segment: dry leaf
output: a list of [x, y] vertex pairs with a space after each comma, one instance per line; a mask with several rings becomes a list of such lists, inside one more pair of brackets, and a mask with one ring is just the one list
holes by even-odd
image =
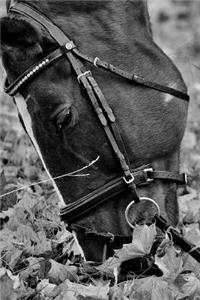
[[15, 291], [16, 289], [20, 288], [21, 283], [19, 274], [17, 275], [13, 275], [11, 271], [5, 268], [0, 268], [0, 299], [3, 300], [13, 300], [18, 299], [16, 294]]
[[192, 300], [194, 299], [199, 300], [200, 298], [200, 280], [195, 277], [194, 273], [190, 273], [188, 274], [183, 274], [179, 275], [178, 282], [177, 284], [182, 293], [187, 297], [187, 300]]
[[58, 263], [55, 261], [51, 259], [48, 261], [51, 263], [51, 267], [47, 275], [51, 283], [59, 284], [67, 279], [71, 280], [72, 281], [77, 281], [78, 279], [77, 273], [78, 269], [77, 267], [73, 266], [68, 266]]
[[173, 293], [168, 287], [168, 283], [161, 278], [159, 277], [152, 276], [146, 278], [140, 279], [136, 279], [134, 283], [134, 287], [135, 291], [130, 295], [130, 299], [133, 300], [169, 300], [176, 299], [173, 297]]
[[[165, 252], [164, 256], [160, 257], [157, 253], [155, 256], [155, 263], [160, 269], [163, 273], [163, 274], [162, 278], [169, 282], [173, 282], [181, 271], [182, 271], [183, 267], [183, 263], [180, 251], [178, 252], [174, 247], [171, 241], [170, 243], [165, 244], [164, 252]], [[165, 241], [162, 242], [165, 243]]]
[[192, 256], [186, 253], [184, 253], [183, 258], [183, 271], [192, 271], [196, 276], [200, 281], [200, 263], [195, 260]]
[[119, 286], [115, 286], [110, 288], [109, 300], [119, 300], [117, 299], [124, 300], [129, 300], [129, 298], [125, 295], [124, 294], [123, 289]]
[[1, 211], [0, 213], [0, 217], [1, 219], [5, 219], [6, 217], [10, 217], [14, 214], [15, 210], [14, 209], [10, 207], [11, 208], [9, 208], [5, 211]]
[[133, 292], [135, 291], [134, 287], [135, 281], [135, 279], [130, 281], [129, 280], [121, 283], [110, 288], [110, 292], [109, 297], [110, 295], [110, 300], [116, 300], [118, 299], [123, 300], [127, 300], [131, 299], [130, 297]]
[[[71, 292], [73, 291], [75, 296], [77, 296], [78, 299], [81, 299], [78, 297], [86, 297], [97, 300], [108, 300], [109, 298], [109, 284], [108, 282], [105, 286], [99, 285], [101, 286], [88, 285], [84, 285], [70, 282], [69, 280], [66, 280], [65, 283], [67, 287], [67, 290]], [[67, 295], [67, 292], [66, 293]]]
[[121, 262], [118, 257], [112, 256], [114, 257], [109, 257], [108, 259], [103, 262], [103, 264], [95, 267], [100, 273], [105, 274], [110, 277], [114, 277], [114, 270], [119, 268], [121, 264]]
[[37, 242], [35, 246], [34, 245], [33, 255], [40, 256], [45, 255], [50, 253], [51, 255], [52, 248], [51, 241], [48, 239], [47, 238], [45, 233], [42, 229], [41, 231], [37, 232]]
[[156, 228], [155, 224], [151, 224], [150, 226], [144, 225], [136, 225], [136, 226], [133, 232], [133, 238], [132, 243], [128, 244], [124, 244], [122, 249], [118, 250], [115, 254], [120, 260], [121, 262], [138, 257], [144, 256], [145, 255], [150, 253], [151, 248], [156, 236]]
[[[193, 224], [190, 224], [186, 226], [183, 227], [184, 235], [185, 238], [192, 243], [197, 247], [200, 247], [200, 235], [199, 224], [197, 223]], [[193, 271], [199, 280], [200, 278], [200, 263], [187, 253], [184, 253], [183, 258], [183, 270], [186, 271]]]
[[200, 247], [200, 232], [199, 225], [198, 223], [194, 223], [183, 227], [183, 233], [185, 238], [196, 246], [199, 247]]
[[57, 243], [61, 243], [68, 242], [72, 237], [73, 239], [73, 236], [71, 232], [70, 232], [66, 229], [66, 225], [64, 224], [62, 224], [62, 225], [59, 229], [57, 233], [55, 238]]
[[13, 281], [13, 289], [18, 289], [16, 288], [20, 287], [20, 281], [19, 274], [17, 275], [13, 275], [10, 270], [7, 270], [7, 274], [9, 278]]
[[40, 261], [45, 260], [42, 257], [38, 258], [33, 257], [29, 257], [25, 260], [27, 260], [29, 264], [29, 266], [20, 272], [20, 276], [21, 278], [24, 282], [27, 281], [28, 277], [30, 276], [35, 277], [33, 276], [38, 276], [38, 275], [40, 271]]
[[15, 298], [13, 292], [14, 294], [13, 282], [12, 280], [8, 275], [6, 271], [4, 275], [0, 277], [0, 292], [1, 300], [12, 300], [17, 299]]
[[44, 296], [49, 297], [53, 294], [52, 293], [56, 286], [55, 284], [49, 283], [49, 279], [45, 279], [41, 280], [38, 284], [36, 289], [38, 293], [39, 291], [41, 295]]
[[122, 262], [139, 257], [141, 257], [149, 253], [156, 236], [156, 229], [155, 224], [153, 224], [149, 226], [145, 225], [136, 225], [136, 226], [133, 232], [133, 239], [132, 243], [128, 244], [124, 244], [122, 248], [118, 250], [115, 250], [115, 254], [114, 256], [109, 258], [101, 265], [95, 268], [97, 269], [101, 272], [106, 273], [110, 276], [114, 275], [113, 274], [114, 269], [119, 268]]

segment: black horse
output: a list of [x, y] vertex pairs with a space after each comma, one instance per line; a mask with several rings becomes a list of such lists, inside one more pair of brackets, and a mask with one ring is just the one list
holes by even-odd
[[[49, 18], [56, 25], [70, 38], [81, 52], [96, 58], [93, 65], [85, 61], [81, 61], [85, 68], [91, 70], [94, 77], [98, 83], [114, 113], [119, 130], [132, 169], [151, 163], [154, 170], [173, 172], [179, 172], [179, 159], [180, 145], [185, 129], [188, 106], [187, 101], [183, 101], [179, 98], [179, 94], [170, 93], [170, 88], [186, 93], [186, 87], [180, 74], [172, 62], [153, 41], [146, 1], [138, 0], [106, 1], [25, 0], [14, 2], [27, 4]], [[73, 203], [78, 199], [104, 186], [121, 174], [121, 168], [106, 137], [105, 133], [91, 105], [85, 92], [80, 89], [73, 68], [66, 56], [63, 56], [21, 87], [20, 92], [24, 98], [32, 124], [33, 133], [45, 163], [52, 177], [59, 176], [82, 168], [98, 157], [100, 158], [86, 170], [90, 176], [66, 176], [56, 180], [56, 184], [66, 204]], [[3, 62], [8, 78], [7, 84], [13, 83], [27, 68], [36, 63], [58, 48], [58, 44], [45, 27], [32, 18], [11, 10], [8, 16], [1, 19], [2, 36], [1, 49]], [[97, 232], [110, 232], [116, 235], [130, 235], [130, 229], [124, 217], [124, 211], [132, 199], [132, 194], [128, 189], [122, 193], [113, 196], [107, 201], [85, 214], [76, 221], [77, 224]], [[140, 185], [137, 190], [140, 197], [151, 197], [157, 202], [164, 217], [173, 225], [177, 224], [178, 219], [177, 190], [177, 182], [169, 180], [155, 179], [148, 185]], [[169, 87], [169, 93], [136, 83], [98, 68], [98, 58], [111, 63], [119, 68], [138, 75], [147, 81], [151, 81]], [[78, 226], [77, 235], [87, 259], [101, 260], [104, 243], [91, 236], [87, 237]], [[8, 1], [8, 7], [13, 4]]]

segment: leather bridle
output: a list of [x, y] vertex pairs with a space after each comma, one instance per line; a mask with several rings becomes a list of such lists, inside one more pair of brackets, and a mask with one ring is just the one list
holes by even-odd
[[[148, 81], [141, 77], [118, 68], [111, 64], [104, 61], [97, 57], [93, 58], [84, 54], [79, 51], [73, 41], [69, 40], [65, 33], [49, 19], [34, 8], [24, 3], [15, 3], [9, 7], [9, 12], [21, 14], [35, 21], [44, 27], [50, 34], [60, 47], [35, 64], [31, 66], [13, 82], [11, 83], [6, 79], [4, 88], [6, 93], [12, 96], [16, 95], [20, 90], [46, 68], [61, 57], [66, 56], [76, 74], [79, 84], [84, 88], [100, 122], [121, 168], [121, 175], [94, 191], [61, 209], [61, 218], [77, 230], [81, 230], [86, 234], [97, 235], [103, 238], [106, 243], [115, 242], [119, 241], [120, 244], [131, 241], [131, 236], [118, 236], [108, 233], [103, 234], [94, 232], [72, 223], [85, 215], [96, 207], [113, 197], [128, 189], [130, 190], [136, 203], [140, 201], [136, 191], [136, 186], [149, 183], [156, 179], [168, 180], [173, 181], [179, 184], [187, 184], [187, 176], [185, 173], [181, 174], [173, 172], [161, 171], [154, 170], [150, 165], [143, 166], [137, 169], [132, 169], [127, 155], [123, 141], [117, 126], [115, 116], [112, 111], [101, 90], [92, 75], [91, 71], [85, 69], [83, 62], [85, 61], [93, 64], [97, 67], [107, 70], [130, 81], [134, 84], [139, 85], [173, 95], [185, 101], [189, 102], [189, 96], [181, 91], [153, 82]], [[168, 227], [162, 217], [156, 216], [156, 222], [162, 230], [166, 230]], [[179, 240], [179, 233], [175, 232], [171, 232], [177, 241]]]

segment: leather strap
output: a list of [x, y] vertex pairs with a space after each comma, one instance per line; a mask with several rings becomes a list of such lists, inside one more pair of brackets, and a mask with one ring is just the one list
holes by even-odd
[[123, 246], [123, 244], [127, 244], [132, 242], [132, 235], [115, 235], [109, 232], [104, 232], [98, 233], [98, 232], [80, 225], [76, 224], [71, 224], [70, 227], [71, 230], [74, 230], [87, 237], [91, 237], [95, 239], [97, 239], [101, 241], [105, 244], [112, 244], [112, 248], [119, 248]]
[[[109, 63], [98, 58], [95, 63], [95, 66], [97, 66], [101, 68], [109, 71], [119, 76], [127, 79], [134, 82], [135, 83], [144, 86], [166, 93], [170, 94], [188, 102], [190, 98], [187, 94], [173, 88], [159, 84], [155, 82], [153, 82], [146, 80], [140, 76], [136, 75], [136, 74], [125, 71]], [[77, 55], [80, 58], [93, 64], [94, 64], [95, 59], [82, 53], [76, 48], [77, 49], [73, 49], [73, 53]]]
[[189, 179], [186, 173], [179, 173], [164, 171], [153, 171], [149, 170], [151, 171], [147, 171], [147, 176], [149, 180], [159, 179], [162, 180], [174, 181], [178, 184], [188, 184], [188, 181]]
[[164, 232], [170, 233], [173, 239], [173, 242], [178, 246], [184, 251], [189, 254], [196, 260], [200, 263], [200, 247], [198, 247], [191, 243], [182, 236], [184, 235], [181, 234], [174, 228], [168, 224], [167, 223], [162, 217], [155, 216], [156, 225]]
[[[60, 216], [66, 223], [70, 224], [75, 221], [79, 219], [98, 206], [107, 201], [115, 196], [120, 194], [126, 190], [127, 190], [127, 186], [125, 182], [123, 177], [119, 177], [106, 184], [76, 201], [69, 204], [60, 211]], [[187, 184], [187, 177], [185, 173], [181, 174], [164, 171], [154, 171], [149, 165], [145, 165], [138, 169], [130, 170], [134, 177], [134, 182], [137, 186], [150, 183], [153, 179], [159, 179], [176, 182], [178, 184]]]
[[[109, 141], [115, 155], [120, 165], [126, 179], [127, 179], [128, 185], [130, 187], [136, 201], [139, 201], [139, 198], [136, 192], [135, 185], [133, 181], [128, 181], [132, 176], [128, 162], [128, 158], [124, 156], [120, 149], [118, 145], [123, 143], [121, 137], [119, 140], [119, 132], [116, 128], [117, 126], [115, 122], [115, 135], [113, 134], [112, 129], [114, 128], [112, 125], [115, 121], [115, 117], [112, 117], [112, 111], [107, 103], [106, 107], [105, 106], [105, 98], [101, 92], [98, 93], [97, 90], [100, 91], [97, 84], [92, 76], [90, 72], [82, 72], [83, 68], [79, 61], [75, 59], [71, 52], [68, 52], [67, 55], [70, 62], [76, 73], [80, 83], [82, 84], [88, 95], [88, 97], [100, 122]], [[105, 115], [105, 108], [106, 108], [108, 118]], [[90, 83], [91, 81], [95, 83], [94, 87]], [[123, 150], [125, 147], [123, 144]], [[94, 91], [95, 86], [96, 90]]]
[[24, 3], [16, 2], [18, 3], [15, 3], [9, 8], [8, 12], [13, 12], [18, 13], [27, 17], [29, 17], [34, 20], [41, 25], [47, 29], [50, 34], [58, 43], [61, 46], [71, 41], [69, 39], [60, 28], [53, 24], [53, 22], [47, 18], [44, 14], [41, 14], [41, 13], [30, 6]]

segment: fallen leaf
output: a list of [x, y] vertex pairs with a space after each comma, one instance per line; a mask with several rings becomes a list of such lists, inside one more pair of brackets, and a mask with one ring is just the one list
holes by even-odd
[[[200, 231], [198, 222], [193, 224], [188, 224], [188, 225], [183, 227], [183, 233], [185, 238], [189, 241], [194, 244], [194, 247], [196, 247], [200, 248]], [[184, 253], [183, 258], [183, 270], [188, 271], [193, 271], [197, 278], [200, 279], [200, 263], [187, 253]]]
[[49, 297], [53, 294], [52, 293], [56, 286], [55, 284], [49, 283], [49, 279], [45, 279], [41, 280], [38, 284], [36, 289], [37, 291], [38, 292], [43, 296]]
[[163, 273], [163, 274], [162, 278], [168, 281], [169, 282], [173, 282], [181, 271], [182, 271], [183, 267], [183, 263], [182, 258], [180, 253], [181, 252], [176, 250], [171, 241], [167, 244], [165, 244], [164, 253], [164, 254], [165, 255], [161, 256], [157, 253], [155, 256], [155, 263], [160, 269]]
[[68, 292], [67, 291], [74, 292], [74, 295], [77, 296], [77, 299], [82, 299], [79, 297], [82, 297], [84, 299], [83, 297], [91, 299], [100, 300], [108, 300], [109, 298], [109, 283], [108, 283], [104, 286], [95, 286], [90, 284], [88, 285], [79, 284], [70, 282], [71, 281], [67, 280], [65, 282], [67, 288], [66, 293], [66, 296]]
[[3, 300], [13, 300], [18, 299], [17, 295], [15, 292], [15, 290], [20, 288], [21, 286], [20, 278], [19, 274], [17, 275], [13, 275], [11, 271], [8, 269], [4, 268], [0, 268], [0, 299]]
[[121, 283], [110, 288], [109, 299], [112, 300], [118, 300], [116, 299], [124, 300], [128, 300], [133, 298], [130, 298], [131, 294], [135, 291], [134, 286], [135, 282], [135, 278], [134, 280], [129, 280]]
[[69, 255], [71, 254], [69, 253], [73, 253], [73, 256], [79, 255], [83, 256], [83, 251], [81, 251], [81, 249], [76, 239], [75, 240], [75, 236], [76, 235], [72, 234], [73, 238], [70, 237], [69, 239], [67, 236], [67, 240], [64, 242], [63, 251], [62, 251], [64, 255], [65, 253]]
[[96, 267], [100, 272], [104, 272], [111, 276], [113, 275], [113, 270], [120, 267], [121, 263], [127, 260], [133, 259], [139, 257], [141, 257], [149, 253], [156, 236], [156, 228], [155, 224], [153, 224], [149, 226], [145, 225], [136, 225], [136, 226], [133, 232], [133, 238], [132, 243], [126, 244], [124, 244], [122, 248], [118, 250], [115, 250], [115, 254], [114, 256], [109, 258], [101, 265], [97, 267]]
[[143, 256], [150, 253], [151, 248], [156, 236], [156, 228], [155, 224], [151, 224], [150, 226], [144, 225], [137, 225], [134, 230], [133, 233], [133, 238], [132, 243], [123, 245], [122, 249], [115, 251], [115, 257], [117, 257], [120, 261], [121, 262]]
[[103, 262], [104, 263], [100, 265], [95, 267], [100, 273], [105, 274], [110, 277], [114, 277], [114, 270], [119, 268], [121, 264], [121, 262], [118, 257], [112, 256], [114, 257], [109, 257], [108, 259]]
[[13, 281], [13, 289], [18, 289], [16, 288], [20, 287], [20, 281], [19, 274], [17, 275], [13, 275], [10, 270], [7, 270], [7, 274], [9, 278]]
[[51, 267], [47, 275], [51, 283], [59, 284], [67, 279], [71, 280], [72, 281], [78, 281], [78, 277], [77, 274], [78, 268], [75, 266], [68, 266], [58, 263], [54, 260], [50, 259], [49, 262], [51, 263]]
[[[8, 167], [4, 167], [3, 171], [1, 171], [0, 176], [0, 210], [7, 210], [8, 208], [13, 206], [17, 201], [17, 196], [16, 192], [10, 193], [11, 192], [16, 189], [16, 188], [15, 184], [7, 183], [10, 181], [11, 181], [9, 177], [14, 178], [14, 182], [16, 179], [17, 172], [16, 168], [15, 168], [11, 166], [6, 166]], [[9, 170], [9, 174], [7, 174], [8, 172], [8, 168]]]
[[117, 285], [117, 286], [112, 287], [110, 288], [109, 299], [112, 300], [119, 300], [117, 299], [123, 300], [127, 300], [131, 299], [129, 298], [125, 295], [124, 294], [123, 288], [121, 288], [121, 287]]
[[154, 276], [153, 276], [141, 279], [136, 279], [134, 283], [134, 290], [130, 296], [130, 299], [135, 300], [170, 300], [175, 299], [173, 296], [173, 292], [169, 289], [168, 284], [168, 283], [161, 278]]
[[61, 243], [68, 242], [72, 237], [73, 239], [73, 234], [66, 229], [66, 225], [64, 224], [62, 224], [62, 225], [59, 229], [55, 237], [57, 243]]
[[13, 250], [10, 254], [9, 267], [13, 269], [14, 269], [14, 268], [19, 261], [23, 252], [23, 250], [17, 249], [16, 247], [14, 248], [13, 249]]
[[191, 300], [196, 299], [196, 300], [200, 299], [200, 280], [196, 278], [196, 277], [194, 273], [190, 273], [188, 274], [183, 274], [179, 275], [179, 287], [181, 291], [187, 298], [187, 300]]
[[184, 253], [183, 258], [183, 271], [192, 271], [196, 276], [200, 281], [200, 263], [195, 260], [190, 254]]
[[10, 208], [7, 209], [7, 210], [0, 212], [0, 217], [1, 219], [5, 219], [6, 217], [10, 217], [14, 214], [15, 210], [14, 209], [10, 207]]
[[6, 271], [4, 275], [0, 277], [0, 292], [1, 300], [12, 300], [16, 299], [13, 294], [14, 293], [13, 282], [12, 280], [8, 275]]
[[197, 194], [196, 190], [189, 187], [187, 187], [187, 193], [185, 193], [182, 195], [178, 197], [179, 208], [180, 212], [180, 221], [181, 221], [185, 218], [188, 213], [189, 208], [190, 204], [190, 202], [197, 198]]
[[193, 223], [183, 227], [183, 233], [185, 238], [196, 246], [199, 247], [200, 247], [200, 233], [199, 224], [197, 223]]
[[1, 267], [0, 270], [0, 278], [4, 276], [6, 273], [6, 268], [5, 267]]
[[51, 254], [52, 250], [51, 241], [48, 239], [47, 238], [46, 233], [42, 230], [38, 232], [37, 233], [37, 238], [38, 238], [35, 246], [34, 247], [33, 254], [37, 256], [47, 255]]
[[40, 271], [40, 261], [44, 260], [45, 259], [41, 257], [37, 258], [33, 257], [29, 256], [31, 257], [27, 257], [26, 261], [27, 261], [29, 265], [20, 272], [20, 277], [23, 282], [26, 282], [31, 275], [33, 277], [38, 276], [38, 275]]

